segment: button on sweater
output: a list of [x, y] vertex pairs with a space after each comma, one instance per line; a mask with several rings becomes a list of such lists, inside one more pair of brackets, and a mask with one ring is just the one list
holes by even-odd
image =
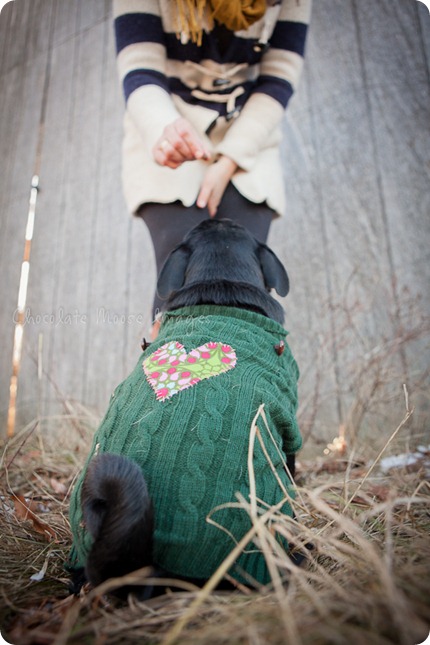
[[[248, 458], [251, 424], [262, 403], [273, 440], [259, 423], [259, 427], [271, 465], [257, 440], [254, 445], [253, 454], [257, 499], [270, 506], [284, 502], [282, 513], [293, 514], [285, 490], [294, 495], [283, 463], [285, 453], [295, 453], [302, 445], [296, 419], [298, 367], [285, 340], [287, 333], [281, 325], [259, 314], [234, 308], [203, 305], [184, 308], [164, 314], [158, 339], [145, 350], [132, 373], [115, 391], [106, 414], [95, 435], [88, 462], [96, 452], [110, 452], [125, 455], [138, 463], [145, 477], [155, 510], [155, 563], [175, 575], [208, 579], [252, 526], [247, 512], [236, 504], [239, 494], [248, 502], [250, 497]], [[71, 557], [72, 566], [84, 566], [91, 544], [91, 538], [82, 523], [80, 496], [85, 467], [72, 493], [70, 515], [74, 541]], [[243, 581], [242, 571], [264, 585], [270, 580], [264, 557], [256, 545], [250, 544], [239, 557], [229, 574]], [[286, 343], [281, 355], [274, 348], [281, 340]]]

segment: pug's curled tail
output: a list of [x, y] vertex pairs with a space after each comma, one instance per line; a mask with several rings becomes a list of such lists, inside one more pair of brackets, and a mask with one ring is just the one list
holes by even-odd
[[85, 569], [87, 579], [95, 586], [109, 578], [121, 576], [143, 567], [153, 565], [153, 529], [154, 525], [153, 510], [146, 483], [141, 470], [134, 461], [117, 454], [103, 453], [93, 458], [88, 467], [81, 493], [82, 512], [85, 525], [93, 539], [93, 543], [89, 553]]

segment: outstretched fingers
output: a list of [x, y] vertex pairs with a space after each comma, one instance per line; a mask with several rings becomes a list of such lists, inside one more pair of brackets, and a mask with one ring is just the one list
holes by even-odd
[[179, 118], [165, 127], [161, 136], [155, 145], [153, 151], [154, 160], [161, 165], [176, 168], [184, 162], [199, 159], [210, 159], [210, 151], [192, 125], [184, 118]]

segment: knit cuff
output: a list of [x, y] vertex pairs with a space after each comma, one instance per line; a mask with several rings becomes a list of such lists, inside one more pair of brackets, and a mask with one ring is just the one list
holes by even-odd
[[257, 160], [258, 155], [261, 149], [269, 147], [278, 142], [280, 137], [277, 128], [283, 117], [285, 111], [278, 101], [262, 93], [254, 93], [248, 100], [237, 119], [230, 127], [226, 133], [224, 138], [216, 147], [215, 152], [227, 156], [237, 163], [239, 167], [247, 171], [251, 170]]
[[142, 136], [146, 146], [152, 147], [161, 135], [165, 127], [177, 119], [181, 116], [175, 107], [170, 95], [165, 90], [158, 86], [152, 85], [146, 85], [138, 88], [132, 92], [128, 99], [127, 105], [128, 111]]

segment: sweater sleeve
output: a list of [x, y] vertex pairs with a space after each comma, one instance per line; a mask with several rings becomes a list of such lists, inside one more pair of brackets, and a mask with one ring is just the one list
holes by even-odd
[[166, 75], [166, 57], [165, 38], [160, 13], [159, 2], [155, 0], [113, 0], [113, 11], [118, 71], [129, 113], [146, 142], [150, 145], [159, 137], [164, 127], [180, 116], [171, 98]]
[[302, 71], [306, 39], [311, 10], [311, 0], [282, 0], [280, 12], [274, 29], [269, 41], [269, 48], [262, 58], [259, 76], [252, 92], [238, 117], [228, 130], [223, 140], [217, 147], [216, 152], [230, 157], [244, 170], [251, 170], [260, 151], [271, 140], [273, 132], [282, 120], [287, 105], [297, 86]]

